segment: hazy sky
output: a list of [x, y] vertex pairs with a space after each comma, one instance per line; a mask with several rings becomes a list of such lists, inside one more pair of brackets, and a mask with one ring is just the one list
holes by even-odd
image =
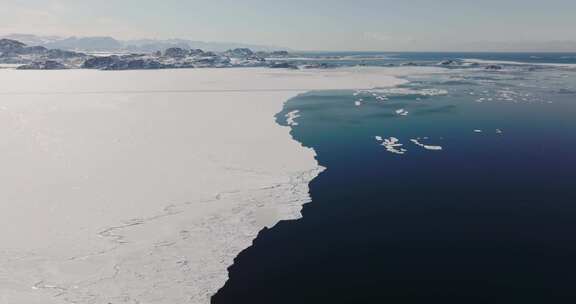
[[425, 50], [472, 47], [482, 41], [508, 41], [529, 43], [556, 40], [576, 40], [576, 0], [350, 0], [153, 0], [0, 0], [0, 34], [23, 33], [85, 36], [92, 35], [102, 35], [125, 39], [134, 38], [183, 38], [208, 41], [228, 41], [274, 45], [304, 50]]

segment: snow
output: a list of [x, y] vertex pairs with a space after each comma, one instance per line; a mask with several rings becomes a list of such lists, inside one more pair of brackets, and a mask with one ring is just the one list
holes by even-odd
[[[248, 247], [261, 229], [274, 226], [278, 221], [299, 218], [302, 205], [309, 202], [308, 184], [322, 169], [315, 160], [315, 152], [291, 139], [290, 128], [277, 125], [273, 118], [282, 108], [286, 100], [310, 90], [341, 89], [361, 90], [398, 85], [406, 82], [394, 76], [429, 71], [424, 68], [411, 69], [359, 68], [299, 71], [254, 68], [166, 70], [107, 72], [87, 70], [53, 71], [25, 71], [0, 69], [0, 162], [1, 172], [0, 213], [0, 299], [7, 303], [55, 304], [70, 303], [209, 303], [211, 297], [227, 280], [227, 271], [237, 254]], [[391, 153], [405, 153], [396, 139], [390, 138], [383, 143]]]

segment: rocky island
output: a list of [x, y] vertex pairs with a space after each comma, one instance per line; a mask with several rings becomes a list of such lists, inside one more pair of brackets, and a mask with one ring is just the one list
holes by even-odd
[[10, 39], [0, 39], [0, 64], [13, 64], [18, 65], [17, 69], [40, 70], [71, 69], [127, 70], [158, 69], [189, 68], [203, 68], [248, 67], [262, 67], [295, 69], [299, 67], [291, 62], [277, 61], [292, 56], [288, 51], [255, 52], [248, 48], [238, 48], [216, 53], [199, 49], [190, 49], [178, 47], [173, 47], [151, 53], [123, 54], [113, 54], [109, 55], [93, 54], [57, 49], [51, 49], [41, 46], [29, 46], [21, 42]]

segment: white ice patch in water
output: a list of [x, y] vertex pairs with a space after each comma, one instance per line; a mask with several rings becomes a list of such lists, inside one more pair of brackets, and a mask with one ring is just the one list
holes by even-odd
[[383, 141], [383, 138], [380, 136], [375, 136], [375, 139], [378, 141]]
[[355, 106], [361, 106], [363, 102], [363, 99], [360, 99], [354, 102]]
[[519, 103], [520, 102], [541, 102], [542, 100], [530, 93], [515, 91], [510, 88], [503, 88], [492, 92], [487, 90], [481, 91], [476, 92], [478, 93], [468, 93], [471, 95], [476, 95], [476, 102], [486, 102], [490, 101], [507, 102]]
[[496, 96], [498, 100], [505, 101], [513, 101], [513, 102], [520, 98], [520, 93], [507, 89], [505, 90], [500, 90], [496, 92]]
[[412, 142], [416, 145], [428, 150], [433, 150], [438, 151], [443, 150], [443, 148], [442, 146], [434, 145], [428, 145], [424, 144], [421, 142], [421, 138], [417, 138], [415, 139], [411, 139], [411, 143]]
[[503, 134], [503, 131], [500, 129], [496, 129], [496, 133], [499, 134]]
[[390, 137], [390, 138], [383, 139], [383, 141], [381, 145], [385, 147], [387, 151], [396, 154], [404, 154], [407, 150], [401, 147], [404, 145], [400, 143], [398, 139], [394, 137]]
[[477, 133], [481, 133], [484, 132], [480, 129], [475, 129], [474, 132]]
[[447, 95], [448, 91], [441, 89], [423, 89], [401, 88], [385, 88], [381, 89], [374, 89], [369, 91], [372, 92], [379, 93], [387, 95], [403, 96], [408, 95], [433, 96]]
[[300, 117], [299, 112], [299, 110], [295, 110], [290, 112], [285, 115], [286, 119], [286, 123], [290, 126], [298, 126], [298, 124], [295, 120]]
[[397, 114], [403, 116], [407, 116], [409, 112], [404, 109], [399, 109], [394, 112]]

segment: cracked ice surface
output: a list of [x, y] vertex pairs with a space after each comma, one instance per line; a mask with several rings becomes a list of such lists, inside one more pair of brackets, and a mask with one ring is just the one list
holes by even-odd
[[[313, 152], [290, 138], [289, 128], [275, 124], [274, 115], [282, 109], [283, 102], [300, 93], [316, 89], [363, 89], [401, 84], [402, 80], [393, 77], [399, 70], [355, 68], [326, 71], [275, 71], [264, 69], [219, 69], [110, 72], [88, 71], [28, 71], [0, 70], [0, 183], [3, 187], [0, 196], [0, 303], [54, 304], [145, 303], [209, 303], [209, 299], [226, 281], [228, 268], [237, 254], [250, 245], [260, 230], [282, 220], [299, 218], [302, 205], [309, 201], [308, 184], [322, 169], [315, 161]], [[406, 70], [402, 73], [413, 73], [418, 70]]]

